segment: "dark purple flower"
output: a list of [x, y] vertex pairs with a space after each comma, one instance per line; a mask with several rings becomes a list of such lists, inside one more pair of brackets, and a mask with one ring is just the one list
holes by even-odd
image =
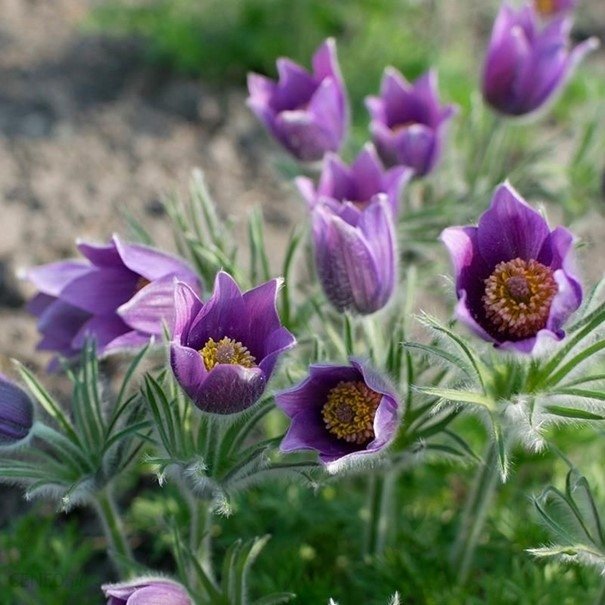
[[33, 424], [33, 405], [31, 400], [25, 391], [1, 374], [0, 375], [0, 449], [13, 446], [18, 445], [25, 441], [30, 434]]
[[586, 54], [598, 46], [596, 38], [587, 39], [570, 52], [569, 34], [572, 23], [571, 16], [556, 16], [541, 28], [539, 16], [530, 4], [516, 11], [505, 3], [501, 8], [494, 25], [483, 69], [482, 86], [483, 95], [487, 103], [501, 113], [516, 116], [527, 114], [540, 108], [560, 90], [577, 65]]
[[317, 274], [327, 297], [338, 311], [348, 310], [361, 314], [369, 314], [377, 311], [386, 305], [394, 291], [396, 279], [397, 256], [394, 223], [390, 204], [385, 194], [378, 194], [363, 211], [352, 202], [343, 203], [328, 198], [316, 204], [312, 211], [312, 227]]
[[550, 17], [573, 11], [577, 5], [578, 0], [533, 0], [534, 7], [539, 13], [545, 17]]
[[379, 158], [373, 145], [367, 144], [359, 154], [351, 166], [347, 166], [336, 154], [328, 154], [324, 159], [324, 166], [316, 189], [313, 181], [306, 177], [298, 177], [295, 183], [311, 209], [318, 203], [327, 198], [339, 202], [351, 202], [363, 210], [377, 194], [382, 193], [386, 194], [394, 216], [397, 215], [402, 194], [413, 173], [411, 169], [399, 165], [386, 171]]
[[309, 376], [299, 384], [276, 394], [276, 403], [291, 419], [290, 427], [280, 446], [281, 451], [288, 452], [308, 449], [318, 451], [320, 460], [332, 471], [354, 462], [363, 460], [384, 450], [394, 439], [399, 423], [399, 404], [397, 394], [391, 385], [365, 362], [352, 358], [350, 366], [320, 364], [310, 365]]
[[194, 605], [192, 600], [183, 586], [175, 582], [162, 578], [141, 578], [117, 584], [107, 584], [101, 587], [108, 600], [106, 605]]
[[373, 140], [382, 159], [388, 165], [400, 164], [413, 168], [417, 176], [424, 176], [432, 170], [440, 158], [446, 127], [456, 110], [454, 105], [441, 106], [439, 100], [436, 70], [430, 70], [411, 85], [396, 68], [388, 67], [384, 73], [379, 97], [366, 97], [366, 104], [371, 116], [371, 129]]
[[175, 291], [175, 320], [171, 345], [171, 364], [175, 377], [200, 410], [217, 414], [230, 414], [242, 411], [255, 403], [263, 393], [281, 353], [295, 345], [295, 338], [280, 322], [276, 307], [276, 299], [280, 282], [274, 279], [244, 293], [227, 273], [219, 272], [216, 277], [212, 297], [203, 304], [190, 287], [182, 283], [177, 284]]
[[304, 161], [320, 160], [326, 152], [339, 150], [345, 137], [348, 121], [348, 113], [345, 87], [337, 60], [335, 40], [327, 39], [313, 55], [313, 74], [285, 57], [277, 60], [279, 79], [277, 83], [265, 77], [251, 73], [248, 77], [249, 98], [248, 105], [273, 136], [295, 157]]
[[502, 348], [531, 353], [539, 342], [563, 339], [562, 326], [571, 313], [579, 307], [582, 299], [582, 288], [573, 267], [573, 236], [566, 228], [558, 227], [551, 231], [543, 217], [529, 206], [509, 184], [503, 184], [495, 191], [490, 207], [481, 217], [477, 226], [453, 227], [444, 230], [441, 237], [449, 252], [454, 266], [458, 302], [456, 310], [458, 318], [480, 336]]
[[100, 354], [126, 348], [140, 347], [148, 343], [151, 338], [162, 334], [163, 322], [172, 319], [175, 279], [184, 281], [199, 289], [199, 282], [195, 274], [184, 261], [143, 245], [125, 244], [116, 235], [108, 245], [96, 245], [80, 242], [77, 247], [86, 260], [61, 261], [29, 269], [24, 275], [41, 291], [29, 303], [28, 308], [38, 319], [38, 328], [43, 337], [37, 348], [55, 352], [70, 359], [81, 350], [87, 337], [94, 337]]

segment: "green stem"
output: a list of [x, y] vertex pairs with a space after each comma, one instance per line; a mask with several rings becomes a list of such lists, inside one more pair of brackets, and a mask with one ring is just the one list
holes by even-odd
[[394, 470], [390, 469], [383, 473], [378, 472], [370, 477], [368, 488], [368, 505], [369, 515], [365, 529], [364, 550], [364, 555], [368, 557], [374, 557], [381, 554], [387, 544], [389, 535], [393, 535], [395, 531], [394, 524], [394, 490], [397, 474]]
[[209, 501], [198, 499], [189, 493], [189, 500], [191, 517], [190, 528], [190, 548], [192, 553], [199, 562], [203, 569], [210, 578], [213, 578], [212, 558], [211, 521], [212, 515]]
[[450, 562], [457, 575], [458, 584], [465, 584], [473, 563], [474, 556], [478, 541], [484, 527], [488, 511], [494, 497], [499, 478], [497, 460], [498, 456], [496, 444], [490, 444], [483, 462], [476, 474], [473, 486], [468, 496], [462, 516], [456, 539], [452, 548]]
[[133, 555], [124, 533], [123, 524], [118, 512], [115, 502], [108, 486], [96, 493], [95, 502], [95, 509], [101, 521], [106, 538], [108, 547], [108, 554], [115, 568], [122, 578], [126, 578], [129, 574], [131, 567], [134, 562]]
[[595, 602], [595, 605], [605, 605], [605, 580], [604, 578], [601, 582], [601, 586], [599, 592], [599, 593]]

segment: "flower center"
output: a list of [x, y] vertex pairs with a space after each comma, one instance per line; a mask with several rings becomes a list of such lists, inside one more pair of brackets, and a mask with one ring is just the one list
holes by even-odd
[[545, 16], [548, 16], [555, 12], [555, 4], [554, 0], [534, 0], [535, 6], [539, 13]]
[[147, 278], [140, 276], [137, 281], [135, 285], [135, 293], [137, 293], [149, 284], [152, 283]]
[[327, 399], [321, 411], [323, 420], [329, 432], [343, 440], [360, 445], [366, 444], [375, 437], [373, 426], [375, 414], [383, 396], [369, 388], [363, 381], [342, 381], [329, 391]]
[[204, 362], [206, 369], [210, 370], [219, 364], [224, 364], [239, 365], [247, 368], [256, 367], [255, 358], [242, 343], [228, 337], [224, 337], [217, 342], [210, 338], [199, 352]]
[[551, 269], [532, 259], [528, 261], [517, 258], [510, 261], [499, 263], [490, 277], [485, 280], [485, 292], [482, 301], [487, 317], [499, 333], [514, 339], [524, 339], [535, 335], [538, 331], [546, 326], [552, 302], [558, 288]]

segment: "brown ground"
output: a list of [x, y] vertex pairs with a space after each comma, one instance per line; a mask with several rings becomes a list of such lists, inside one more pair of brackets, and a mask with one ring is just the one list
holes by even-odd
[[79, 26], [88, 9], [87, 0], [0, 0], [0, 225], [0, 355], [16, 357], [40, 368], [46, 361], [34, 349], [37, 338], [33, 319], [20, 306], [31, 291], [26, 284], [16, 282], [12, 276], [16, 269], [74, 255], [73, 240], [79, 236], [102, 242], [115, 231], [128, 234], [122, 211], [138, 216], [160, 244], [170, 246], [168, 223], [159, 201], [166, 192], [185, 191], [193, 168], [201, 167], [221, 209], [237, 218], [253, 205], [262, 202], [271, 241], [278, 247], [285, 241], [289, 226], [302, 210], [290, 185], [283, 183], [274, 167], [275, 152], [246, 107], [244, 90], [212, 91], [200, 83], [164, 76], [143, 66], [139, 44], [83, 34]]

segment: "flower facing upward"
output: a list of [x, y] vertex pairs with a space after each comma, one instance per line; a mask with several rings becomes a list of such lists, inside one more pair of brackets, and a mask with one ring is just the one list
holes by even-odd
[[187, 284], [177, 283], [175, 291], [175, 320], [171, 345], [171, 366], [177, 380], [196, 405], [203, 411], [218, 414], [229, 414], [242, 411], [255, 403], [262, 394], [273, 371], [279, 355], [296, 344], [293, 335], [281, 325], [275, 304], [280, 281], [273, 279], [243, 294], [228, 273], [219, 272], [216, 277], [213, 296], [203, 304]]
[[33, 424], [33, 405], [28, 395], [19, 387], [0, 373], [0, 450], [4, 448], [15, 446], [23, 442], [30, 434]]
[[538, 12], [529, 4], [516, 11], [503, 3], [494, 25], [483, 68], [482, 85], [483, 96], [487, 103], [500, 113], [516, 116], [527, 114], [540, 108], [560, 90], [576, 66], [587, 53], [598, 46], [597, 40], [592, 38], [580, 44], [570, 52], [569, 32], [572, 24], [572, 17], [563, 15], [553, 17], [541, 28]]
[[102, 589], [108, 600], [107, 605], [194, 605], [183, 586], [175, 582], [161, 578], [140, 578], [123, 583], [103, 585]]
[[321, 461], [331, 470], [335, 470], [342, 465], [377, 454], [392, 442], [398, 426], [399, 416], [399, 405], [396, 393], [386, 380], [361, 360], [351, 359], [351, 366], [324, 365], [320, 364], [311, 365], [308, 378], [292, 388], [276, 393], [276, 403], [291, 419], [290, 427], [281, 444], [281, 451], [288, 452], [307, 449], [316, 450]]
[[341, 203], [333, 199], [324, 199], [312, 208], [312, 229], [317, 273], [326, 296], [338, 311], [348, 310], [361, 314], [374, 313], [385, 306], [395, 290], [397, 257], [393, 217], [389, 202], [385, 194], [379, 194], [362, 210], [352, 202]]
[[399, 204], [404, 189], [413, 174], [412, 170], [402, 166], [397, 166], [385, 171], [373, 145], [367, 143], [352, 164], [348, 167], [336, 154], [328, 154], [324, 159], [324, 163], [318, 186], [315, 187], [312, 180], [306, 177], [300, 177], [296, 178], [296, 184], [301, 194], [311, 208], [326, 198], [340, 202], [350, 202], [354, 204], [360, 209], [365, 209], [378, 193], [386, 194], [394, 216], [398, 214]]
[[123, 243], [116, 235], [108, 245], [96, 245], [80, 242], [77, 247], [86, 260], [62, 261], [29, 269], [24, 275], [41, 291], [29, 302], [29, 310], [38, 317], [38, 328], [43, 337], [37, 348], [53, 351], [67, 358], [73, 357], [81, 350], [87, 337], [94, 337], [100, 354], [126, 348], [145, 346], [152, 337], [161, 336], [164, 322], [172, 319], [175, 278], [186, 282], [199, 289], [199, 282], [194, 272], [181, 260], [146, 246]]
[[339, 151], [347, 131], [348, 113], [345, 87], [337, 60], [335, 40], [327, 39], [313, 55], [313, 73], [309, 72], [287, 58], [278, 59], [277, 64], [279, 79], [278, 83], [254, 73], [248, 75], [248, 86], [249, 92], [248, 105], [267, 129], [283, 147], [301, 161], [319, 161], [327, 151]]
[[366, 105], [371, 116], [371, 132], [379, 154], [387, 165], [401, 164], [413, 168], [417, 176], [424, 176], [434, 168], [440, 157], [447, 124], [456, 112], [453, 105], [442, 106], [439, 102], [436, 71], [430, 70], [411, 85], [396, 69], [390, 67], [385, 70], [381, 85], [380, 97], [366, 97]]
[[559, 340], [564, 336], [562, 326], [571, 313], [579, 307], [582, 299], [582, 289], [573, 269], [573, 237], [567, 229], [559, 227], [551, 231], [542, 216], [528, 206], [507, 183], [496, 190], [489, 209], [481, 216], [477, 227], [452, 227], [444, 230], [441, 237], [449, 252], [454, 266], [458, 300], [457, 317], [482, 337], [503, 348], [529, 353], [533, 351], [538, 341], [549, 338]]

